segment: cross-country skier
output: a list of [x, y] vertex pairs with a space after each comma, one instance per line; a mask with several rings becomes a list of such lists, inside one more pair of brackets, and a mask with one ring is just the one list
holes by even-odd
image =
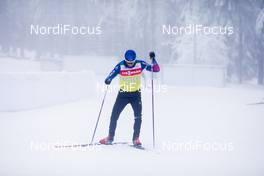
[[136, 55], [135, 51], [131, 50], [127, 50], [125, 53], [125, 59], [118, 63], [105, 80], [105, 84], [109, 85], [113, 79], [119, 74], [120, 75], [119, 82], [120, 89], [117, 96], [116, 101], [113, 107], [109, 128], [109, 132], [107, 137], [100, 140], [99, 142], [102, 144], [111, 144], [114, 139], [117, 122], [120, 114], [123, 110], [127, 104], [131, 104], [132, 108], [134, 112], [134, 127], [133, 125], [134, 131], [132, 141], [133, 141], [133, 145], [137, 146], [141, 146], [141, 143], [139, 139], [141, 125], [142, 119], [142, 110], [141, 93], [140, 89], [141, 85], [141, 74], [144, 69], [155, 72], [159, 72], [160, 68], [155, 58], [155, 53], [150, 51], [149, 55], [153, 65], [151, 65], [142, 60], [136, 59]]

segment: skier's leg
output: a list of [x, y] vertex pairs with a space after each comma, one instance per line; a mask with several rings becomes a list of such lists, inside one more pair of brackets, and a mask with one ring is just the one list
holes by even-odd
[[141, 126], [142, 120], [142, 107], [141, 94], [140, 92], [136, 92], [134, 97], [132, 98], [130, 102], [132, 106], [134, 113], [134, 123], [133, 130], [134, 128], [133, 139], [131, 140], [134, 140], [139, 137], [140, 133]]
[[124, 97], [122, 97], [121, 93], [119, 93], [116, 99], [116, 101], [113, 107], [109, 128], [109, 137], [114, 138], [115, 134], [116, 127], [118, 118], [119, 118], [120, 114], [123, 110], [125, 106], [129, 103], [128, 99]]

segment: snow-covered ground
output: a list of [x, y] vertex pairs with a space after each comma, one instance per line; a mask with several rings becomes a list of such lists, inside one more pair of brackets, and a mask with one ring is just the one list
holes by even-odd
[[[247, 88], [226, 86], [226, 88], [192, 87], [169, 87], [163, 92], [157, 92], [155, 101], [157, 149], [152, 150], [151, 101], [151, 95], [149, 91], [143, 92], [143, 119], [141, 140], [148, 150], [142, 151], [126, 146], [101, 146], [71, 149], [53, 149], [54, 144], [85, 143], [90, 141], [100, 106], [103, 94], [99, 92], [91, 99], [51, 107], [15, 112], [0, 112], [0, 139], [1, 143], [0, 156], [0, 175], [65, 175], [144, 175], [148, 174], [155, 175], [202, 175], [217, 175], [230, 176], [239, 175], [262, 176], [264, 172], [264, 165], [263, 150], [264, 146], [263, 119], [264, 111], [263, 104], [253, 105], [248, 104], [262, 101], [264, 94], [263, 88]], [[132, 136], [133, 117], [132, 108], [128, 106], [120, 116], [116, 136], [116, 141], [130, 141]], [[108, 93], [96, 135], [96, 141], [107, 135], [110, 114], [117, 92]]]

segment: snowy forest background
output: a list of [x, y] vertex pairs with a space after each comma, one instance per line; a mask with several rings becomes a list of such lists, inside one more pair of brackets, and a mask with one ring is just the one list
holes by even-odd
[[[138, 55], [145, 56], [148, 51], [152, 50], [156, 51], [160, 63], [165, 64], [175, 63], [194, 64], [223, 65], [227, 67], [228, 80], [234, 82], [241, 83], [245, 81], [256, 80], [258, 84], [263, 84], [263, 68], [264, 58], [263, 54], [264, 44], [264, 0], [156, 0], [83, 0], [75, 1], [67, 0], [63, 1], [59, 0], [1, 0], [0, 5], [0, 55], [14, 57], [20, 59], [28, 59], [26, 52], [31, 51], [35, 52], [34, 60], [62, 58], [66, 55], [84, 55], [107, 56], [115, 56], [128, 48], [134, 48], [138, 53]], [[101, 26], [103, 33], [100, 35], [85, 37], [81, 36], [58, 36], [54, 35], [44, 36], [34, 36], [29, 33], [31, 24], [48, 25], [64, 24]], [[220, 25], [221, 26], [234, 26], [234, 34], [229, 36], [227, 35], [164, 35], [162, 32], [162, 25], [169, 24], [179, 26], [189, 24], [200, 24], [210, 26]]]

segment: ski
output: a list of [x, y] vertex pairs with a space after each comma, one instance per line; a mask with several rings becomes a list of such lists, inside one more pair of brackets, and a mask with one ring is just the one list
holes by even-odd
[[128, 146], [135, 148], [136, 149], [142, 150], [146, 150], [145, 147], [141, 146], [142, 145], [139, 146], [131, 144], [131, 145]]
[[[93, 146], [98, 145], [107, 145], [105, 144], [100, 144], [102, 143], [97, 142], [99, 143], [94, 143], [90, 144], [86, 143], [80, 144], [76, 144], [62, 145], [56, 145], [53, 147], [58, 148], [76, 148]], [[127, 142], [114, 142], [111, 144], [107, 144], [108, 145], [115, 145], [130, 144]]]
[[250, 103], [246, 105], [260, 105], [264, 104], [264, 102], [257, 102], [255, 103]]
[[127, 145], [136, 149], [145, 150], [145, 148], [141, 145], [134, 145], [128, 142], [114, 142], [111, 144], [105, 144], [95, 143], [95, 145], [103, 145], [107, 146], [116, 145]]
[[114, 142], [111, 144], [106, 144], [96, 143], [93, 145], [102, 145], [103, 147], [103, 145], [107, 146], [116, 145], [127, 145], [136, 149], [145, 150], [145, 148], [141, 145], [134, 145], [128, 142]]
[[110, 144], [102, 144], [98, 142], [98, 143], [89, 144], [87, 143], [81, 144], [77, 144], [61, 145], [56, 145], [53, 147], [58, 148], [79, 148], [93, 146], [98, 146], [96, 145], [105, 146], [120, 145], [127, 145], [136, 149], [144, 150], [146, 149], [142, 146], [141, 145], [139, 146], [134, 145], [128, 142], [114, 142]]
[[89, 146], [89, 144], [71, 144], [67, 145], [56, 145], [53, 147], [58, 148], [72, 148], [85, 147]]
[[91, 145], [102, 145], [103, 147], [103, 145], [107, 146], [116, 145], [127, 145], [130, 143], [128, 142], [113, 142], [110, 144], [102, 144], [98, 142], [99, 143], [88, 144]]

